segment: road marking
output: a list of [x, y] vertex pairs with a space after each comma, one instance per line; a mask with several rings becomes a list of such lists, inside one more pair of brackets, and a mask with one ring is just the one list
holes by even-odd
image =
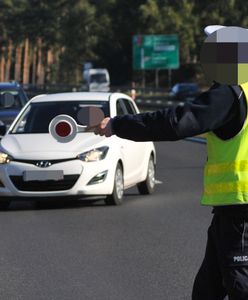
[[199, 143], [206, 144], [206, 139], [205, 138], [197, 137], [190, 137], [192, 138], [188, 138], [184, 139], [192, 142], [196, 142]]
[[156, 180], [155, 178], [155, 184], [163, 184], [163, 182], [159, 180]]

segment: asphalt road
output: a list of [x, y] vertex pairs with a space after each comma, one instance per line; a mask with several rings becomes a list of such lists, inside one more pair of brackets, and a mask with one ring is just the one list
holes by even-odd
[[127, 190], [124, 205], [117, 207], [107, 207], [102, 202], [64, 202], [48, 203], [38, 206], [33, 202], [13, 202], [9, 210], [0, 212], [0, 300], [7, 300], [119, 300], [190, 300], [194, 277], [204, 255], [207, 228], [211, 218], [211, 209], [199, 205], [202, 188], [203, 165], [206, 158], [205, 145], [186, 141], [172, 143], [164, 142], [156, 144], [158, 156], [157, 180], [163, 183], [156, 185], [156, 192], [151, 196], [139, 196], [136, 188]]

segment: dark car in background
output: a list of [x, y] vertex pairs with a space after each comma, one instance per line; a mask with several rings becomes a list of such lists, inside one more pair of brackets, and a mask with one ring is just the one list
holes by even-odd
[[16, 82], [0, 82], [0, 124], [5, 124], [7, 128], [8, 128], [22, 108], [28, 101], [29, 100], [24, 90], [20, 84]]
[[198, 96], [200, 93], [201, 92], [198, 84], [194, 83], [178, 83], [174, 85], [170, 91], [169, 96], [171, 100], [176, 101], [184, 101], [191, 100]]

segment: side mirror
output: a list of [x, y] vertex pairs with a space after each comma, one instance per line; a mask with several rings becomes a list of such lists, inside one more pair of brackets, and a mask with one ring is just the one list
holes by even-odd
[[5, 134], [7, 130], [7, 128], [5, 124], [1, 121], [0, 122], [0, 136], [6, 135]]
[[14, 105], [15, 101], [15, 100], [14, 96], [10, 93], [3, 93], [1, 96], [1, 106], [5, 108], [12, 107]]

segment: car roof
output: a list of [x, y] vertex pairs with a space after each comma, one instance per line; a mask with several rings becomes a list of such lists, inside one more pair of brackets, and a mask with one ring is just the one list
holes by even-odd
[[70, 100], [71, 101], [82, 101], [86, 100], [93, 101], [109, 101], [111, 95], [116, 94], [121, 95], [126, 97], [126, 95], [119, 93], [98, 92], [67, 92], [63, 93], [59, 93], [51, 94], [40, 95], [36, 96], [30, 100], [33, 103], [41, 102], [66, 101]]
[[18, 88], [21, 86], [16, 82], [0, 82], [0, 89], [13, 88]]

